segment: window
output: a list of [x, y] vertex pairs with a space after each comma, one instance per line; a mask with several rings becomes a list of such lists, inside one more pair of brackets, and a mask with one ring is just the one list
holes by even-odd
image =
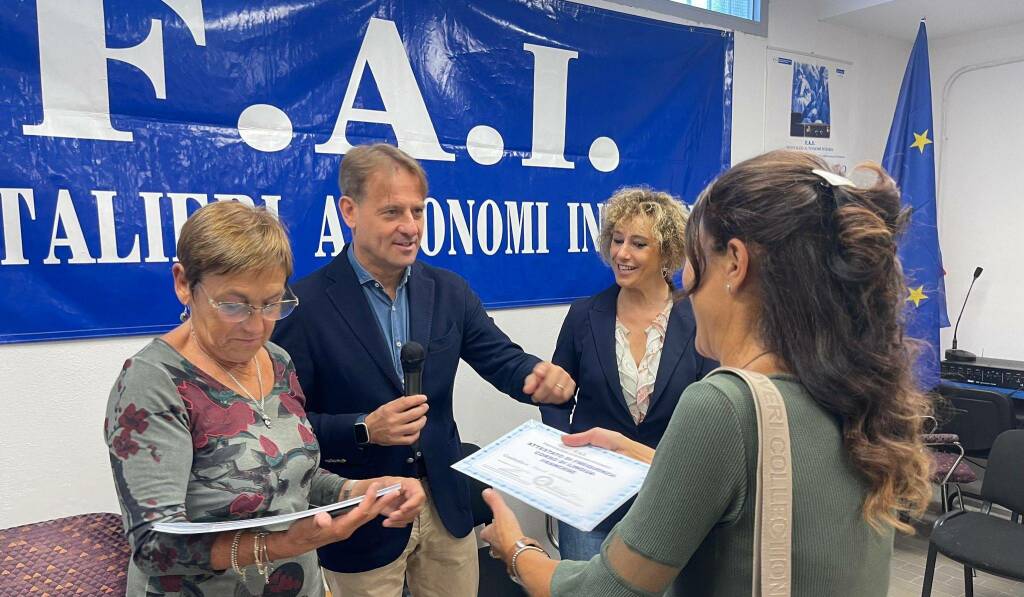
[[[635, 12], [635, 9], [693, 21], [722, 28], [736, 30], [767, 36], [767, 20], [768, 0], [605, 0], [613, 4], [621, 5], [626, 12]], [[593, 0], [574, 0], [578, 2], [590, 4]]]

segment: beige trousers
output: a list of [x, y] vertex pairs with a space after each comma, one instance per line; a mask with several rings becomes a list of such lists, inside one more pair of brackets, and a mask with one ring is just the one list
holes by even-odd
[[428, 490], [426, 503], [421, 513], [413, 523], [409, 541], [405, 549], [396, 560], [379, 568], [360, 573], [340, 573], [324, 569], [325, 578], [333, 597], [401, 597], [406, 578], [413, 597], [477, 597], [479, 570], [476, 538], [473, 532], [460, 539], [451, 535], [441, 521]]

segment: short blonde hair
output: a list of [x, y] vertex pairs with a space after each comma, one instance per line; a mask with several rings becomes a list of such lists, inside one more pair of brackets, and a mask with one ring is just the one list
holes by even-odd
[[264, 271], [279, 268], [284, 271], [286, 281], [293, 271], [293, 257], [286, 231], [278, 218], [264, 207], [253, 207], [234, 201], [226, 201], [208, 204], [192, 214], [182, 227], [177, 246], [177, 256], [184, 269], [187, 282], [191, 288], [205, 276]]
[[654, 190], [648, 187], [624, 187], [615, 192], [605, 203], [602, 226], [598, 241], [601, 257], [610, 264], [610, 249], [613, 233], [616, 227], [625, 222], [637, 218], [641, 218], [650, 222], [653, 239], [657, 242], [661, 253], [662, 265], [670, 273], [682, 269], [685, 259], [685, 231], [688, 215], [687, 209], [680, 200], [667, 193]]
[[372, 175], [387, 168], [400, 168], [417, 178], [425, 198], [428, 191], [428, 186], [426, 174], [419, 162], [397, 147], [384, 143], [357, 146], [347, 152], [342, 160], [339, 173], [339, 188], [342, 195], [350, 197], [357, 203], [361, 202], [365, 195], [367, 182]]

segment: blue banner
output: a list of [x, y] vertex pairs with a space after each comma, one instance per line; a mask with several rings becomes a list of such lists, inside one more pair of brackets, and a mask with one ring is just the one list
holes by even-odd
[[907, 320], [907, 335], [921, 341], [921, 352], [914, 367], [921, 390], [933, 390], [940, 381], [940, 327], [949, 327], [945, 296], [944, 275], [936, 220], [935, 161], [929, 60], [926, 27], [922, 20], [906, 69], [882, 161], [883, 166], [900, 188], [904, 205], [912, 210], [909, 226], [900, 242], [899, 255], [909, 291], [905, 301]]
[[700, 189], [730, 163], [732, 33], [665, 23], [558, 0], [443, 1], [437, 0], [323, 0], [300, 3], [268, 0], [9, 0], [0, 14], [0, 200], [0, 342], [155, 333], [174, 327], [180, 309], [169, 277], [176, 236], [188, 214], [209, 201], [239, 200], [275, 210], [290, 229], [298, 278], [327, 263], [350, 238], [336, 211], [338, 166], [351, 146], [382, 140], [397, 144], [422, 162], [431, 181], [421, 258], [464, 275], [489, 308], [558, 303], [593, 294], [613, 279], [594, 251], [602, 201], [621, 185], [647, 184], [693, 201]]

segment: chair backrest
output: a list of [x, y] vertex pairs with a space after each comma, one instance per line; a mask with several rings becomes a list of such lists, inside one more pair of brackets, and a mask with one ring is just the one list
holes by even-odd
[[996, 438], [1005, 431], [1014, 428], [1016, 423], [1011, 399], [1004, 394], [990, 390], [967, 388], [944, 383], [939, 386], [940, 394], [948, 400], [950, 412], [943, 418], [947, 419], [941, 428], [943, 432], [957, 434], [965, 450], [974, 453], [982, 453], [990, 450]]
[[[474, 525], [489, 524], [493, 519], [493, 515], [489, 507], [483, 499], [482, 494], [483, 490], [489, 488], [490, 486], [474, 478], [467, 476], [470, 487], [470, 502]], [[474, 444], [468, 443], [461, 443], [462, 458], [464, 458], [478, 451], [480, 447]]]
[[0, 530], [0, 595], [37, 595], [50, 594], [73, 595], [125, 595], [128, 566], [131, 550], [125, 537], [120, 515], [111, 513], [94, 513], [29, 524]]
[[1004, 431], [996, 440], [990, 452], [981, 490], [981, 495], [983, 499], [996, 503], [1018, 513], [1024, 512], [1024, 429]]

